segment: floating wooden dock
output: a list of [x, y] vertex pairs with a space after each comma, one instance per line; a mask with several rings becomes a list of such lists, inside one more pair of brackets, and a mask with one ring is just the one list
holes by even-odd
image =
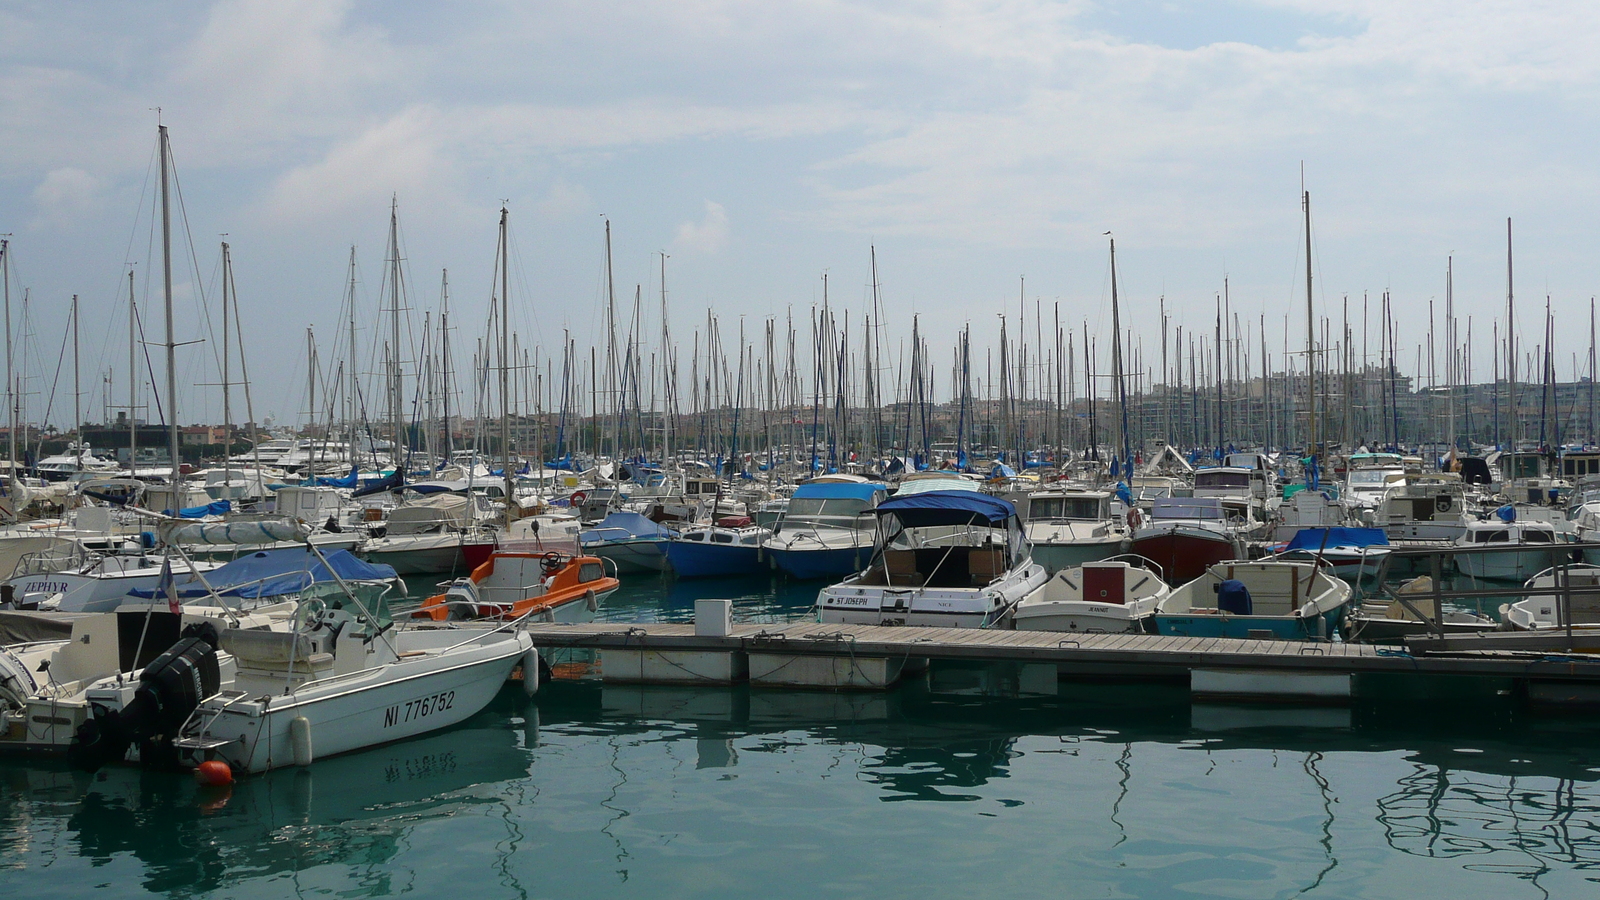
[[728, 683], [748, 680], [756, 684], [843, 689], [882, 688], [930, 659], [1054, 666], [1057, 676], [1189, 678], [1193, 692], [1220, 696], [1341, 699], [1363, 695], [1359, 680], [1374, 677], [1392, 687], [1394, 679], [1433, 676], [1505, 680], [1538, 702], [1600, 704], [1600, 657], [1546, 650], [1472, 649], [1470, 639], [1453, 640], [1447, 652], [1410, 652], [1405, 648], [1352, 643], [1251, 640], [1135, 634], [1073, 634], [1050, 632], [797, 623], [734, 625], [724, 634], [697, 634], [694, 624], [619, 624], [535, 625], [526, 629], [542, 652], [579, 648], [600, 651], [602, 677], [609, 681], [653, 683]]

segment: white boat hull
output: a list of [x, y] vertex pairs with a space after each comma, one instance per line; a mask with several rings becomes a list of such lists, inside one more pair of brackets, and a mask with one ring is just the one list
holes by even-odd
[[[203, 703], [190, 720], [205, 723], [200, 742], [227, 741], [219, 746], [197, 749], [180, 744], [186, 762], [194, 766], [207, 759], [221, 759], [237, 771], [257, 773], [296, 764], [294, 721], [303, 717], [308, 722], [312, 759], [410, 738], [457, 724], [486, 708], [531, 644], [529, 637], [519, 632], [504, 632], [486, 638], [483, 646], [457, 649], [438, 656], [431, 655], [306, 683], [288, 694], [253, 699], [228, 691]], [[461, 640], [460, 631], [440, 630], [444, 640]]]

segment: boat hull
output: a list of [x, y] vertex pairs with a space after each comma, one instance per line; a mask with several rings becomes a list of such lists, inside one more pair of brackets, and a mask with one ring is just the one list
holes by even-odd
[[667, 558], [676, 576], [682, 578], [732, 577], [759, 574], [767, 571], [768, 567], [760, 547], [678, 541], [670, 541], [667, 548]]
[[1137, 537], [1131, 542], [1130, 552], [1157, 563], [1169, 584], [1177, 585], [1200, 577], [1211, 565], [1244, 557], [1242, 547], [1227, 534], [1198, 529], [1176, 529]]
[[447, 574], [467, 566], [460, 535], [430, 535], [413, 538], [386, 538], [367, 541], [362, 547], [361, 554], [368, 562], [391, 565], [399, 575], [431, 574]]
[[1553, 556], [1572, 557], [1570, 551], [1556, 550], [1553, 555], [1550, 545], [1542, 545], [1535, 549], [1508, 550], [1501, 552], [1457, 555], [1455, 559], [1457, 569], [1461, 574], [1471, 578], [1487, 580], [1524, 581], [1551, 566]]
[[1148, 618], [1154, 633], [1167, 636], [1305, 641], [1325, 640], [1339, 627], [1340, 609], [1305, 619], [1298, 616], [1240, 616], [1223, 613], [1207, 614], [1156, 614]]
[[1013, 614], [1014, 629], [1021, 631], [1043, 631], [1085, 633], [1130, 633], [1143, 631], [1141, 621], [1128, 606], [1080, 601], [1055, 601], [1030, 608], [1020, 606]]
[[652, 574], [663, 572], [670, 567], [665, 549], [668, 542], [664, 539], [642, 540], [583, 544], [584, 553], [611, 560], [619, 573]]
[[837, 579], [862, 570], [870, 562], [874, 547], [868, 545], [822, 549], [786, 549], [771, 547], [765, 548], [773, 566], [790, 577], [801, 580]]
[[1100, 561], [1123, 553], [1128, 542], [1121, 536], [1105, 540], [1062, 543], [1033, 543], [1031, 554], [1033, 561], [1043, 566], [1048, 574], [1052, 576], [1061, 571], [1079, 567], [1084, 563]]
[[234, 739], [208, 750], [182, 749], [182, 761], [192, 766], [208, 759], [221, 759], [236, 771], [258, 773], [295, 764], [293, 721], [303, 717], [308, 723], [314, 759], [406, 739], [458, 724], [486, 708], [531, 644], [527, 635], [512, 632], [485, 646], [459, 649], [434, 657], [400, 662], [351, 674], [330, 677], [300, 686], [294, 693], [229, 704], [226, 694], [207, 701], [190, 720], [206, 722], [204, 739]]

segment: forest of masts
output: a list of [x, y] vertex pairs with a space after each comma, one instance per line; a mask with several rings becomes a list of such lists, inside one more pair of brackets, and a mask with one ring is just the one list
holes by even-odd
[[[308, 329], [308, 394], [317, 434], [404, 435], [415, 451], [436, 457], [471, 446], [496, 456], [505, 452], [547, 458], [572, 453], [635, 459], [792, 460], [830, 467], [900, 456], [930, 460], [1113, 457], [1122, 445], [1142, 454], [1163, 443], [1209, 456], [1227, 448], [1305, 449], [1310, 434], [1321, 449], [1457, 447], [1594, 443], [1596, 435], [1594, 304], [1591, 300], [1587, 352], [1571, 354], [1568, 382], [1558, 382], [1549, 300], [1537, 340], [1519, 339], [1503, 326], [1516, 315], [1508, 272], [1506, 318], [1490, 322], [1492, 359], [1473, 358], [1480, 323], [1455, 315], [1451, 266], [1447, 262], [1443, 309], [1428, 303], [1428, 329], [1421, 342], [1402, 344], [1391, 295], [1340, 298], [1337, 316], [1318, 316], [1311, 351], [1290, 341], [1306, 323], [1284, 315], [1280, 341], [1268, 341], [1268, 317], [1234, 310], [1226, 278], [1202, 329], [1176, 324], [1162, 297], [1157, 336], [1098, 334], [1059, 302], [1029, 301], [1022, 281], [1014, 310], [997, 309], [990, 345], [976, 344], [971, 323], [937, 353], [918, 314], [898, 325], [909, 332], [891, 341], [872, 249], [870, 292], [858, 314], [831, 299], [825, 274], [818, 304], [754, 322], [740, 315], [735, 334], [712, 309], [686, 342], [669, 328], [666, 255], [660, 254], [659, 289], [647, 296], [643, 284], [619, 302], [612, 276], [608, 222], [602, 341], [582, 348], [567, 330], [553, 346], [503, 332], [509, 279], [500, 277], [487, 327], [463, 368], [452, 349], [448, 273], [442, 274], [438, 310], [425, 313], [413, 365], [398, 358], [408, 305], [392, 222], [381, 313], [391, 327], [379, 348], [388, 402], [381, 418], [370, 415], [355, 362], [326, 365]], [[356, 331], [354, 250], [345, 313], [352, 347]]]

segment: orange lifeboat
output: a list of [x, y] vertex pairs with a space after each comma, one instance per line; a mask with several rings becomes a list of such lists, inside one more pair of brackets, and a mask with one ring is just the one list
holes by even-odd
[[452, 582], [444, 593], [430, 597], [411, 616], [436, 621], [484, 619], [518, 619], [526, 616], [530, 621], [591, 622], [600, 604], [621, 585], [615, 574], [608, 574], [605, 560], [590, 556], [568, 556], [553, 551], [542, 554], [519, 552], [495, 552], [467, 577]]

